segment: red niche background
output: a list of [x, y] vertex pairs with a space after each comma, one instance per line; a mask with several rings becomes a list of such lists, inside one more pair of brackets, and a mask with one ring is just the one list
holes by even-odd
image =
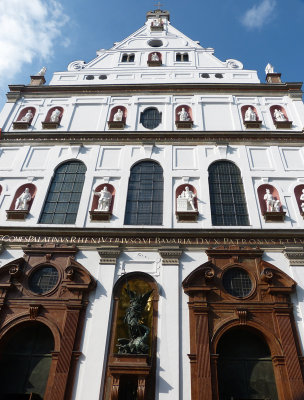
[[34, 107], [27, 107], [21, 110], [17, 119], [17, 121], [21, 121], [21, 120], [26, 114], [30, 109], [33, 115], [32, 119], [28, 122], [31, 123], [34, 117], [36, 110]]
[[113, 121], [114, 116], [118, 110], [119, 109], [121, 109], [123, 112], [123, 120], [121, 121], [126, 122], [127, 115], [127, 111], [126, 107], [122, 106], [116, 106], [114, 107], [113, 107], [110, 114], [110, 118], [109, 121]]
[[245, 121], [245, 114], [249, 107], [251, 107], [255, 113], [257, 118], [256, 120], [259, 121], [259, 116], [256, 108], [252, 105], [245, 105], [241, 107], [241, 112], [243, 121]]
[[[266, 192], [266, 189], [269, 189], [275, 201], [276, 200], [280, 200], [278, 191], [277, 190], [275, 187], [269, 184], [264, 184], [260, 186], [259, 187], [257, 191], [261, 210], [261, 211], [263, 215], [266, 213], [267, 209], [266, 205], [266, 201], [264, 200], [264, 196]], [[281, 200], [280, 202], [280, 208], [282, 207], [281, 202]]]
[[176, 190], [176, 200], [180, 194], [184, 191], [187, 186], [189, 187], [189, 190], [193, 192], [196, 196], [194, 199], [194, 205], [197, 210], [197, 193], [196, 189], [193, 185], [189, 184], [181, 184], [183, 185], [178, 186]]
[[15, 208], [15, 203], [18, 197], [24, 192], [25, 188], [29, 188], [29, 192], [30, 192], [32, 198], [30, 202], [29, 203], [28, 211], [30, 211], [31, 207], [37, 191], [37, 189], [35, 185], [30, 183], [28, 183], [19, 187], [15, 193], [14, 197], [9, 210], [14, 210]]
[[274, 113], [275, 109], [277, 109], [281, 111], [284, 115], [287, 121], [289, 121], [286, 111], [282, 106], [278, 105], [274, 105], [270, 107], [270, 112], [274, 123], [276, 121], [274, 117]]
[[181, 112], [182, 108], [185, 108], [185, 110], [189, 115], [191, 121], [193, 121], [193, 119], [192, 110], [190, 106], [186, 105], [181, 105], [177, 107], [175, 111], [175, 120], [178, 121], [180, 120], [179, 117], [178, 113]]
[[[108, 190], [112, 195], [111, 203], [110, 207], [109, 212], [112, 213], [115, 197], [115, 188], [110, 184], [105, 183], [98, 186], [94, 189], [94, 192], [100, 192], [106, 185]], [[91, 211], [94, 211], [98, 206], [98, 202], [99, 198], [96, 194], [95, 196], [94, 194], [91, 209]]]
[[56, 109], [60, 110], [59, 123], [60, 123], [62, 116], [64, 111], [62, 107], [52, 107], [48, 112], [45, 119], [45, 122], [51, 122], [50, 120], [52, 112]]

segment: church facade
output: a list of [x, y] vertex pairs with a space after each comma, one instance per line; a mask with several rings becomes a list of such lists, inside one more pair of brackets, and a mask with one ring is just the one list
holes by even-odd
[[304, 397], [303, 371], [304, 321], [304, 151], [303, 142], [304, 108], [300, 82], [284, 82], [271, 65], [267, 66], [265, 83], [261, 82], [255, 70], [245, 70], [240, 61], [232, 59], [222, 61], [215, 57], [213, 49], [203, 47], [173, 27], [168, 11], [156, 10], [147, 13], [145, 24], [137, 31], [108, 50], [98, 50], [96, 58], [88, 63], [80, 60], [71, 62], [65, 72], [55, 72], [49, 84], [45, 84], [44, 69], [32, 77], [29, 85], [10, 85], [6, 103], [0, 115], [1, 138], [0, 145], [0, 240], [1, 244], [0, 275], [0, 367], [0, 398], [98, 400], [239, 400], [244, 399], [299, 400]]

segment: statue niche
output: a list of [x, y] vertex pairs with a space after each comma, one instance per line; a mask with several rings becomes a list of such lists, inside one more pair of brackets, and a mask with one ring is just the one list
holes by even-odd
[[153, 19], [150, 26], [150, 30], [153, 31], [162, 31], [163, 29], [163, 25], [164, 27], [162, 20], [160, 16], [157, 18]]
[[114, 297], [113, 316], [111, 336], [111, 342], [109, 348], [109, 352], [107, 373], [103, 400], [119, 399], [118, 394], [123, 392], [127, 398], [135, 398], [139, 400], [150, 400], [154, 399], [155, 391], [156, 345], [158, 291], [156, 282], [150, 275], [140, 272], [133, 272], [122, 276], [115, 285], [113, 293]]
[[36, 111], [37, 110], [33, 107], [27, 107], [21, 110], [17, 119], [14, 123], [13, 121], [13, 129], [23, 129], [25, 130], [29, 128], [30, 127]]
[[259, 128], [261, 127], [262, 121], [259, 120], [257, 111], [255, 107], [251, 105], [244, 105], [246, 106], [242, 106], [241, 111], [243, 122], [246, 128]]
[[52, 107], [48, 112], [46, 116], [45, 121], [42, 122], [42, 125], [43, 129], [56, 129], [59, 127], [61, 119], [62, 119], [63, 111], [64, 111], [62, 107]]
[[149, 53], [148, 58], [147, 65], [151, 67], [156, 66], [161, 66], [162, 64], [162, 57], [161, 53], [157, 52], [151, 52], [153, 53]]
[[90, 214], [91, 221], [98, 221], [109, 222], [111, 218], [112, 214], [113, 207], [115, 194], [115, 189], [112, 185], [108, 184], [102, 184], [98, 186], [93, 191], [94, 196], [93, 199]]
[[304, 219], [304, 186], [303, 184], [295, 187], [294, 190], [295, 197], [300, 213]]
[[113, 107], [110, 113], [110, 118], [108, 122], [108, 128], [113, 130], [118, 129], [124, 129], [126, 124], [127, 112], [127, 111], [126, 107], [122, 106], [117, 106]]
[[7, 220], [25, 220], [26, 216], [28, 215], [30, 210], [37, 190], [35, 185], [28, 183], [30, 184], [25, 184], [19, 187], [16, 192], [12, 202], [9, 210], [6, 211], [7, 215]]
[[185, 105], [181, 105], [176, 108], [175, 113], [175, 124], [178, 130], [179, 129], [191, 129], [193, 125], [192, 111], [190, 106]]
[[265, 222], [283, 222], [285, 218], [286, 212], [283, 213], [279, 195], [277, 189], [271, 185], [265, 184], [258, 187], [258, 196], [261, 210], [263, 217], [264, 215]]
[[178, 222], [196, 222], [198, 217], [197, 198], [197, 193], [195, 187], [188, 184], [184, 184], [179, 186], [176, 190], [176, 216]]
[[285, 110], [282, 106], [276, 105], [274, 105], [270, 107], [270, 111], [272, 118], [273, 122], [277, 129], [290, 129], [292, 126], [292, 121], [289, 121]]

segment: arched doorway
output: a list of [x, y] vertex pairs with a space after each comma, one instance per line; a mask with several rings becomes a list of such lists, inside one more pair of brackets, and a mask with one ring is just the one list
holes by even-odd
[[219, 355], [218, 364], [218, 374], [219, 396], [219, 400], [277, 400], [278, 398], [271, 356], [269, 348], [264, 339], [255, 332], [244, 328], [236, 328], [227, 332], [220, 340], [217, 349]]
[[18, 326], [7, 334], [0, 345], [0, 400], [17, 399], [31, 399], [36, 400], [43, 399], [47, 383], [52, 358], [51, 353], [54, 348], [54, 339], [50, 329], [41, 323], [35, 322], [30, 322]]

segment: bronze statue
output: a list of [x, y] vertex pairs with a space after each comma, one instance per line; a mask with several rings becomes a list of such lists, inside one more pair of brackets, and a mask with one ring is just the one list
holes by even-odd
[[149, 346], [146, 342], [148, 338], [150, 331], [149, 327], [143, 324], [142, 319], [142, 315], [146, 307], [149, 298], [153, 290], [150, 291], [143, 294], [139, 294], [134, 291], [130, 290], [128, 283], [126, 288], [124, 289], [129, 297], [130, 301], [130, 304], [125, 313], [124, 320], [128, 327], [129, 338], [118, 338], [118, 354], [148, 354]]

